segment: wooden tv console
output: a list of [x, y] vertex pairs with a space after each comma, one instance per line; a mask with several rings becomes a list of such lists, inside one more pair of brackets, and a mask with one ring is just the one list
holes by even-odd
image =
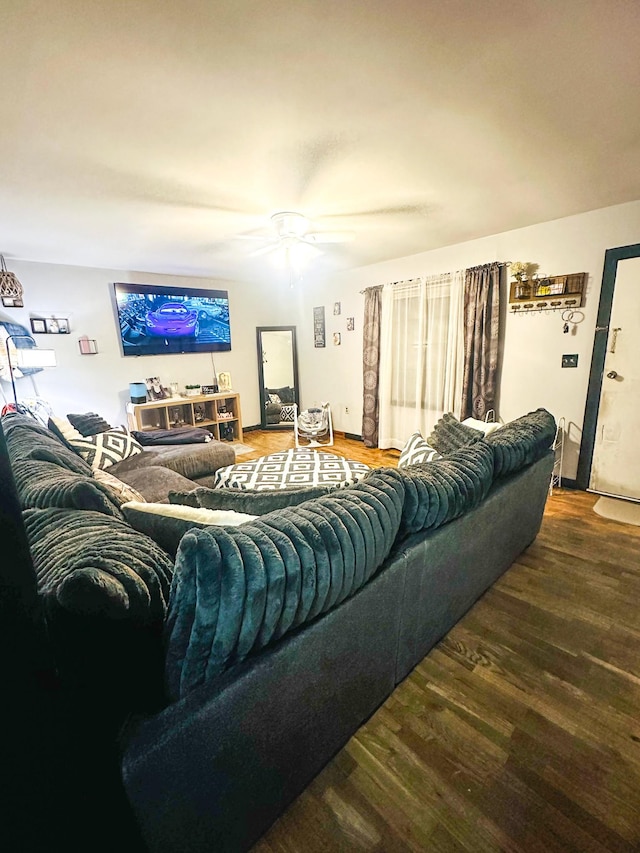
[[232, 392], [222, 392], [217, 394], [175, 397], [138, 404], [128, 403], [127, 408], [128, 425], [130, 430], [143, 431], [180, 428], [188, 426], [206, 427], [217, 440], [242, 441], [242, 426], [239, 394]]

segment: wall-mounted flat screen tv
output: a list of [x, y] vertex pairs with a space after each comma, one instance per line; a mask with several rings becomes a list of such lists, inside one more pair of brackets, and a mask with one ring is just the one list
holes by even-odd
[[114, 287], [121, 344], [124, 356], [131, 356], [226, 351], [231, 349], [228, 291], [222, 290], [200, 289], [175, 286], [143, 285], [115, 282]]

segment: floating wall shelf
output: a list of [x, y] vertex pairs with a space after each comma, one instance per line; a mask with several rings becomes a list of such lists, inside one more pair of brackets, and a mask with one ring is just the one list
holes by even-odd
[[570, 308], [578, 308], [582, 306], [587, 279], [587, 273], [578, 273], [563, 275], [529, 279], [525, 281], [511, 281], [510, 286], [509, 301], [510, 311], [519, 313], [532, 312], [543, 310], [564, 310]]

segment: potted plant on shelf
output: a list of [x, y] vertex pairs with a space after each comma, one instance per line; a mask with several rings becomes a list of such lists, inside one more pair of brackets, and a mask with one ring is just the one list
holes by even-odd
[[201, 394], [201, 384], [189, 384], [185, 386], [185, 392], [186, 396], [197, 396]]

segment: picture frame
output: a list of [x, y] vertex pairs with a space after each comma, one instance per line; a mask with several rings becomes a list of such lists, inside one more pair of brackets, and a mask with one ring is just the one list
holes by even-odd
[[20, 308], [24, 307], [24, 304], [22, 296], [2, 296], [2, 303], [3, 307]]
[[334, 346], [340, 346], [341, 344], [341, 334], [338, 332], [334, 332], [333, 335], [333, 342]]
[[146, 379], [145, 378], [145, 383], [149, 400], [152, 401], [160, 400], [169, 398], [169, 394], [165, 388], [161, 384], [159, 377], [151, 377]]
[[348, 317], [347, 320], [347, 331], [353, 331], [355, 327], [355, 318], [353, 317]]
[[69, 322], [68, 318], [56, 317], [50, 317], [44, 319], [47, 334], [70, 334]]
[[319, 348], [324, 348], [326, 344], [325, 310], [324, 306], [319, 306], [313, 308], [314, 338], [314, 347]]
[[30, 322], [32, 333], [37, 334], [46, 334], [47, 332], [46, 323], [44, 319], [38, 318], [31, 318]]
[[336, 317], [337, 316], [341, 314], [341, 303], [339, 302], [334, 302], [333, 313]]

